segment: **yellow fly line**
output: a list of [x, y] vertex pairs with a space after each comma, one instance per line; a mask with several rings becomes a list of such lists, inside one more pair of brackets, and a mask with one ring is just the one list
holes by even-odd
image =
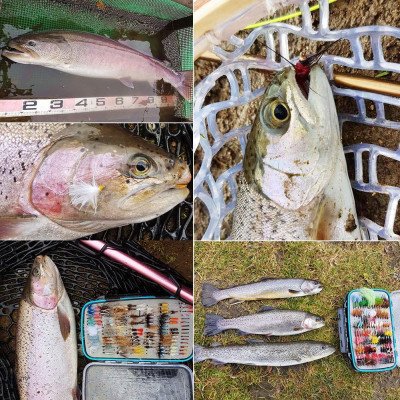
[[[248, 26], [243, 29], [252, 29], [268, 24], [276, 23], [285, 21], [302, 15], [302, 11], [299, 11], [279, 17], [265, 21], [262, 21]], [[319, 9], [319, 4], [316, 5], [312, 6], [311, 5], [310, 10], [311, 12], [315, 11]], [[333, 3], [337, 1], [338, 0], [329, 0], [329, 3]]]

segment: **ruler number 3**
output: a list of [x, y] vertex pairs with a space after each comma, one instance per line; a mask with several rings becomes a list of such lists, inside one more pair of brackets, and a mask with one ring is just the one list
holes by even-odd
[[63, 100], [51, 100], [50, 105], [50, 109], [58, 109], [63, 108]]

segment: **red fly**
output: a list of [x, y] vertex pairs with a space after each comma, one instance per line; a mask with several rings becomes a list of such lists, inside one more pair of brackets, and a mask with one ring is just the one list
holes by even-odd
[[302, 52], [299, 57], [299, 59], [296, 64], [294, 64], [274, 50], [267, 46], [265, 46], [274, 52], [279, 55], [293, 66], [295, 71], [295, 78], [298, 85], [304, 96], [308, 99], [308, 95], [310, 87], [310, 72], [312, 67], [317, 64], [322, 56], [330, 47], [342, 39], [339, 39], [333, 42], [325, 44], [320, 51], [307, 57], [306, 52]]

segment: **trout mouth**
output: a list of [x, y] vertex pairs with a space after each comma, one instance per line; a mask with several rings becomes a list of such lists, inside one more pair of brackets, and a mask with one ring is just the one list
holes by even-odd
[[8, 46], [2, 52], [2, 56], [7, 58], [13, 61], [29, 60], [33, 58], [33, 59], [37, 59], [38, 55], [33, 51], [24, 47], [25, 46], [17, 43], [11, 42], [10, 42]]

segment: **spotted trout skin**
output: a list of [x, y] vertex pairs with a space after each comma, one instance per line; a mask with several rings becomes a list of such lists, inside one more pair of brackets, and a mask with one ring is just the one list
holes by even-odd
[[319, 66], [315, 64], [310, 73], [310, 91], [306, 99], [295, 79], [295, 70], [288, 69], [278, 75], [266, 91], [247, 141], [243, 164], [243, 172], [238, 175], [237, 205], [233, 213], [233, 222], [230, 240], [357, 240], [361, 239], [353, 194], [347, 171], [336, 110], [331, 89], [327, 77]]
[[134, 88], [134, 82], [149, 82], [151, 86], [155, 87], [155, 82], [162, 79], [176, 88], [183, 97], [190, 99], [192, 76], [192, 72], [176, 72], [160, 61], [152, 57], [111, 39], [99, 35], [81, 32], [56, 30], [36, 33], [28, 33], [13, 39], [9, 43], [9, 49], [3, 50], [2, 55], [10, 60], [23, 64], [39, 65], [58, 70], [70, 74], [92, 78], [117, 79], [127, 86]]
[[47, 256], [38, 256], [35, 260], [20, 302], [17, 325], [16, 346], [16, 376], [20, 400], [78, 400], [77, 373], [77, 346], [75, 317], [72, 305], [66, 292], [57, 268]]
[[256, 314], [248, 315], [235, 318], [224, 318], [214, 314], [206, 314], [204, 333], [207, 337], [218, 334], [226, 330], [237, 330], [242, 334], [254, 334], [270, 336], [286, 336], [295, 335], [307, 332], [311, 330], [320, 328], [324, 326], [324, 322], [322, 318], [313, 314], [303, 311], [274, 309], [270, 307], [264, 307]]
[[308, 341], [298, 341], [300, 342], [277, 343], [256, 343], [248, 345], [204, 347], [195, 344], [194, 361], [198, 362], [204, 361], [208, 359], [217, 364], [241, 364], [257, 366], [261, 366], [282, 367], [302, 364], [318, 360], [328, 356], [335, 352], [335, 348], [327, 343]]
[[302, 279], [281, 279], [267, 278], [258, 282], [240, 285], [224, 289], [220, 289], [209, 283], [203, 283], [202, 292], [202, 304], [207, 307], [211, 306], [222, 300], [228, 299], [232, 299], [244, 301], [252, 300], [286, 298], [299, 297], [310, 295], [317, 294], [323, 289], [321, 284], [317, 281]]
[[74, 239], [111, 228], [149, 220], [162, 215], [184, 200], [189, 193], [187, 186], [192, 178], [186, 162], [116, 125], [18, 123], [4, 124], [0, 125], [0, 159], [3, 166], [0, 170], [0, 238], [20, 240], [63, 240]]

